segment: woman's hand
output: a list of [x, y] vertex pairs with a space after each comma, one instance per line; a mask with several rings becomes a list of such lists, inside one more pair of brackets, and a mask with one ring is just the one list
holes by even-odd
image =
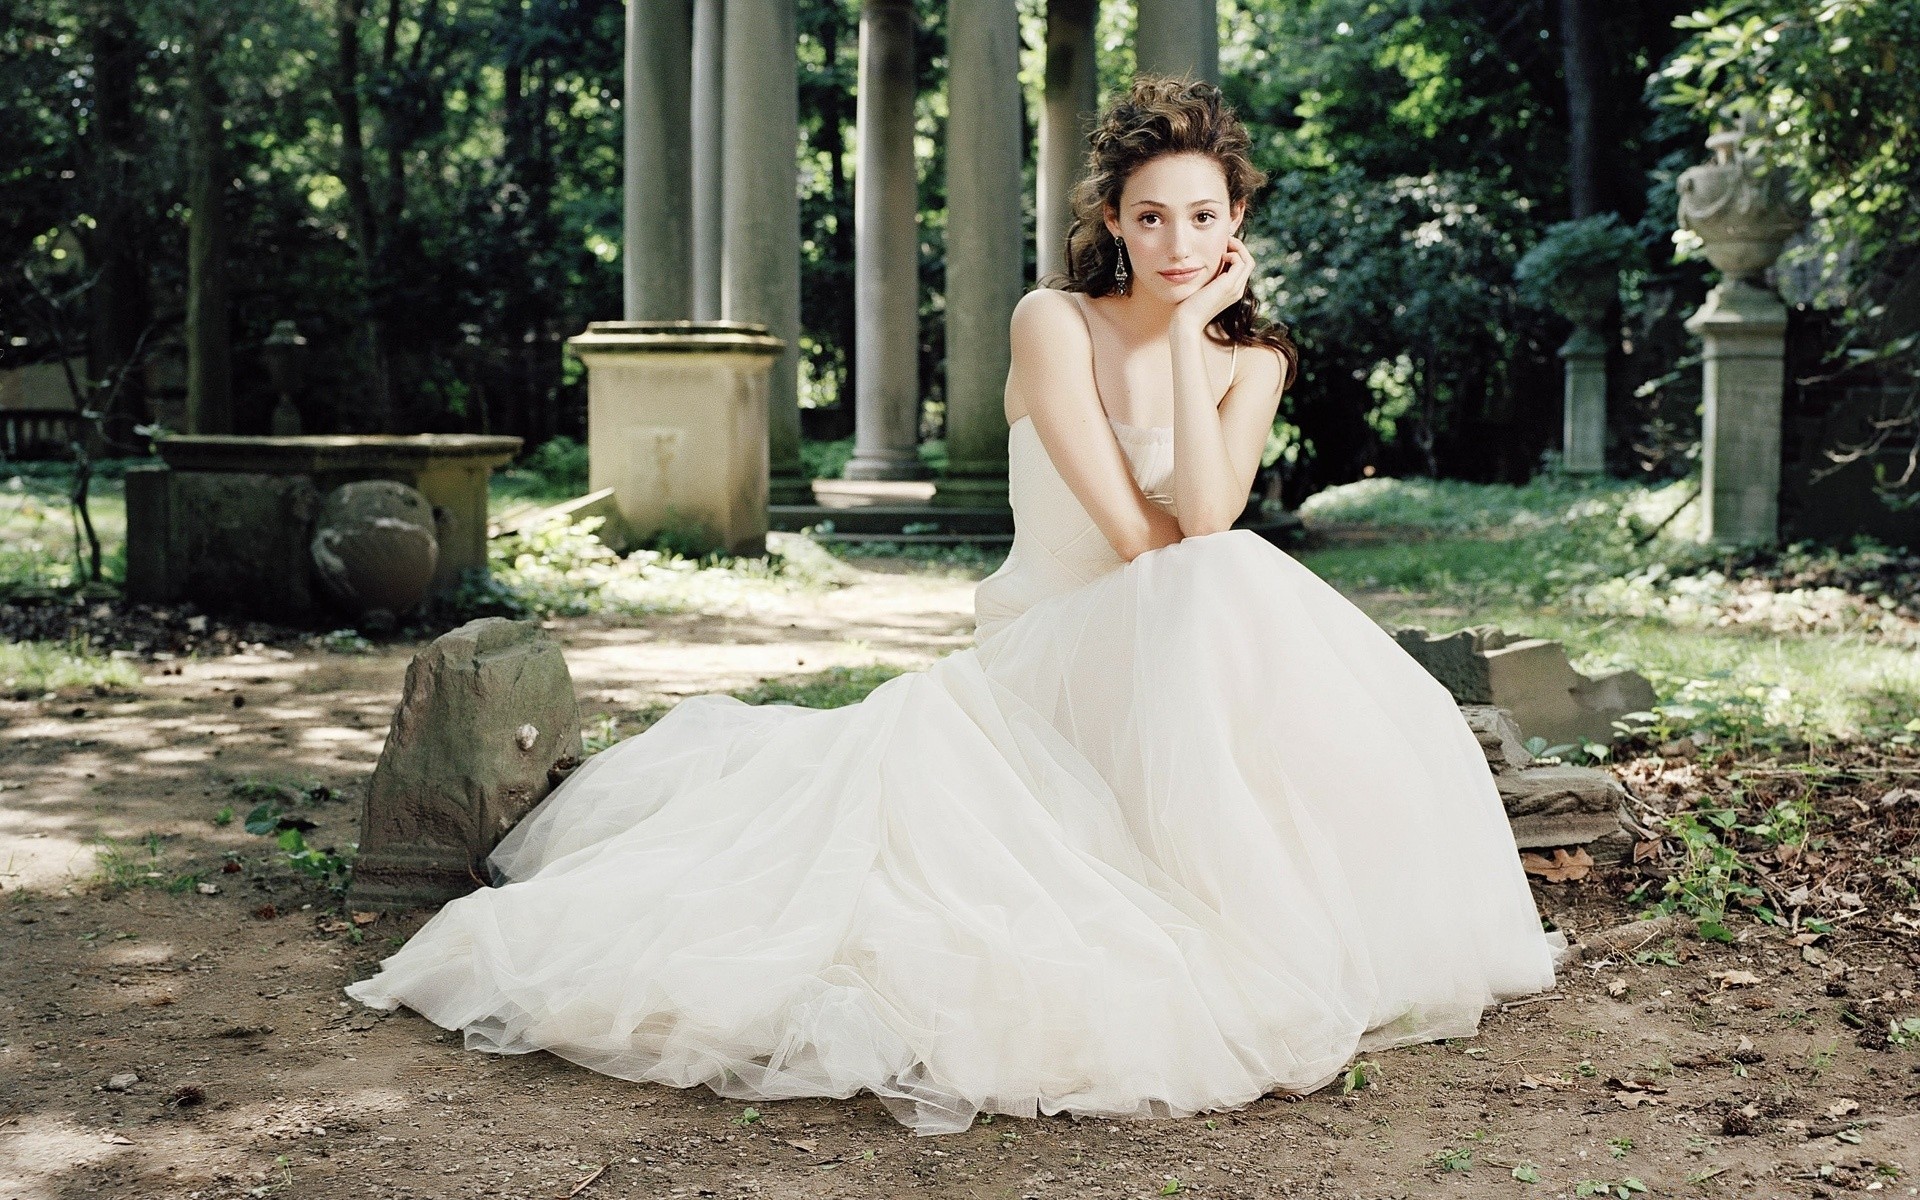
[[1230, 237], [1226, 254], [1220, 268], [1207, 284], [1177, 305], [1175, 311], [1176, 320], [1188, 324], [1195, 329], [1202, 329], [1224, 310], [1236, 303], [1245, 295], [1253, 270], [1251, 255], [1243, 241], [1237, 237]]

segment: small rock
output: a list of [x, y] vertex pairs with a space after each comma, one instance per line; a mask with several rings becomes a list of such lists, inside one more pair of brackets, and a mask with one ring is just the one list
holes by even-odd
[[104, 1084], [105, 1090], [122, 1092], [127, 1091], [140, 1082], [140, 1077], [137, 1073], [127, 1072], [112, 1075]]

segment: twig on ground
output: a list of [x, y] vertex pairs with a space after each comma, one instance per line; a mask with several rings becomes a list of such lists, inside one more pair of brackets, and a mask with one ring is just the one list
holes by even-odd
[[574, 1185], [572, 1189], [566, 1194], [568, 1198], [577, 1196], [604, 1174], [610, 1164], [602, 1163], [593, 1173]]
[[1555, 992], [1504, 1002], [1500, 1005], [1501, 1012], [1531, 1004], [1549, 1001], [1564, 1000], [1566, 995]]

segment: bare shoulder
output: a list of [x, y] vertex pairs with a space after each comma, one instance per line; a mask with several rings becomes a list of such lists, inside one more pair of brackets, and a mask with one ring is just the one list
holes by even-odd
[[1032, 355], [1057, 358], [1059, 349], [1072, 347], [1091, 348], [1093, 342], [1087, 333], [1087, 323], [1079, 311], [1079, 303], [1071, 294], [1052, 288], [1034, 288], [1016, 303], [1010, 331], [1016, 363]]
[[1251, 393], [1262, 395], [1278, 395], [1288, 383], [1286, 360], [1278, 349], [1267, 345], [1254, 345], [1242, 348], [1240, 378]]
[[1069, 323], [1079, 325], [1079, 308], [1072, 295], [1057, 288], [1033, 288], [1014, 305], [1014, 323], [1044, 326], [1065, 326]]

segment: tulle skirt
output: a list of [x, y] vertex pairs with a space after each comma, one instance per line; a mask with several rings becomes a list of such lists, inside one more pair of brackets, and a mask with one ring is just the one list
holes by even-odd
[[1557, 935], [1544, 934], [1483, 754], [1449, 694], [1364, 614], [1284, 552], [1238, 529], [1171, 544], [1034, 605], [975, 644], [833, 711], [693, 696], [644, 733], [592, 757], [506, 837], [489, 861], [506, 883], [450, 902], [349, 996], [380, 1009], [403, 1004], [488, 1052], [549, 1051], [599, 1072], [755, 1100], [870, 1093], [921, 1134], [965, 1130], [979, 1113], [1167, 1116], [1240, 1106], [1272, 1090], [1311, 1091], [1335, 1080], [1354, 1053], [1473, 1033], [1490, 1002], [1551, 987]]

